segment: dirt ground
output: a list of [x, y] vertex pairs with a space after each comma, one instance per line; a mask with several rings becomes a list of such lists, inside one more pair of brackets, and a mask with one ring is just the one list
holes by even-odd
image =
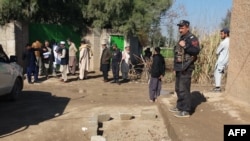
[[[89, 141], [90, 139], [88, 131], [88, 121], [90, 120], [99, 114], [110, 114], [111, 117], [109, 121], [103, 122], [101, 126], [99, 125], [98, 134], [103, 136], [109, 141], [171, 141], [167, 134], [167, 130], [157, 108], [157, 104], [148, 102], [148, 84], [135, 82], [123, 83], [121, 85], [113, 84], [109, 82], [104, 83], [100, 74], [98, 73], [92, 73], [87, 80], [77, 81], [77, 76], [69, 76], [69, 83], [60, 82], [58, 78], [50, 78], [47, 80], [41, 80], [41, 83], [29, 84], [28, 85], [25, 79], [24, 89], [18, 100], [13, 102], [9, 102], [1, 99], [0, 104], [0, 141], [67, 141]], [[143, 109], [154, 109], [156, 112], [157, 118], [149, 120], [141, 120], [141, 113]], [[119, 117], [119, 113], [132, 113], [134, 119], [128, 120], [121, 120]], [[162, 89], [173, 91], [173, 87], [172, 84], [164, 84]]]

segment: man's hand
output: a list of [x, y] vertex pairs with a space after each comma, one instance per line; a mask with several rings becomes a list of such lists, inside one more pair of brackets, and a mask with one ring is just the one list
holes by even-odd
[[182, 39], [179, 43], [180, 47], [185, 47], [186, 45], [185, 41], [183, 40]]
[[159, 77], [160, 81], [163, 77], [163, 75], [162, 75]]

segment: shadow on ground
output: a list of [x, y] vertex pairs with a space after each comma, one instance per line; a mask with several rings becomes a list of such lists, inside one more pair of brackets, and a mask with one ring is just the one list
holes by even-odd
[[30, 125], [36, 125], [42, 122], [59, 116], [62, 115], [66, 107], [70, 100], [69, 98], [65, 97], [57, 97], [48, 92], [36, 91], [23, 91], [18, 100], [10, 102], [11, 101], [6, 101], [4, 98], [0, 97], [0, 138], [6, 137], [16, 133], [21, 132], [29, 128]]
[[202, 103], [202, 102], [206, 102], [207, 101], [206, 98], [201, 92], [197, 91], [193, 91], [192, 93], [191, 91], [191, 106], [192, 108], [191, 113], [194, 113], [196, 108], [198, 108], [196, 107]]

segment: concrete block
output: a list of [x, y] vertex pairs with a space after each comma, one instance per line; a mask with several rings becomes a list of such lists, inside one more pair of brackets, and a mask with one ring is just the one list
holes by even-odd
[[157, 118], [157, 115], [155, 109], [143, 109], [141, 112], [141, 119], [144, 120], [153, 120]]
[[88, 137], [95, 136], [97, 135], [98, 127], [99, 126], [91, 126], [91, 128], [90, 126], [86, 132], [88, 136]]
[[132, 113], [119, 113], [119, 116], [121, 120], [131, 120], [132, 118]]
[[108, 114], [102, 113], [104, 114], [99, 114], [98, 117], [98, 122], [100, 122], [109, 121], [111, 117], [110, 114]]
[[100, 136], [91, 136], [91, 141], [106, 141], [106, 139], [104, 137]]
[[85, 124], [85, 126], [87, 130], [85, 131], [84, 131], [87, 135], [89, 137], [97, 135], [98, 127], [98, 121], [97, 116], [92, 116], [92, 118], [91, 116]]

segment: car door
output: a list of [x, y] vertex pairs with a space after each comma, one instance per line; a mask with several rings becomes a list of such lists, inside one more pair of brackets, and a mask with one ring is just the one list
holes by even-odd
[[0, 95], [2, 95], [10, 92], [12, 88], [12, 79], [11, 72], [13, 71], [11, 65], [10, 66], [8, 58], [6, 54], [0, 53]]

